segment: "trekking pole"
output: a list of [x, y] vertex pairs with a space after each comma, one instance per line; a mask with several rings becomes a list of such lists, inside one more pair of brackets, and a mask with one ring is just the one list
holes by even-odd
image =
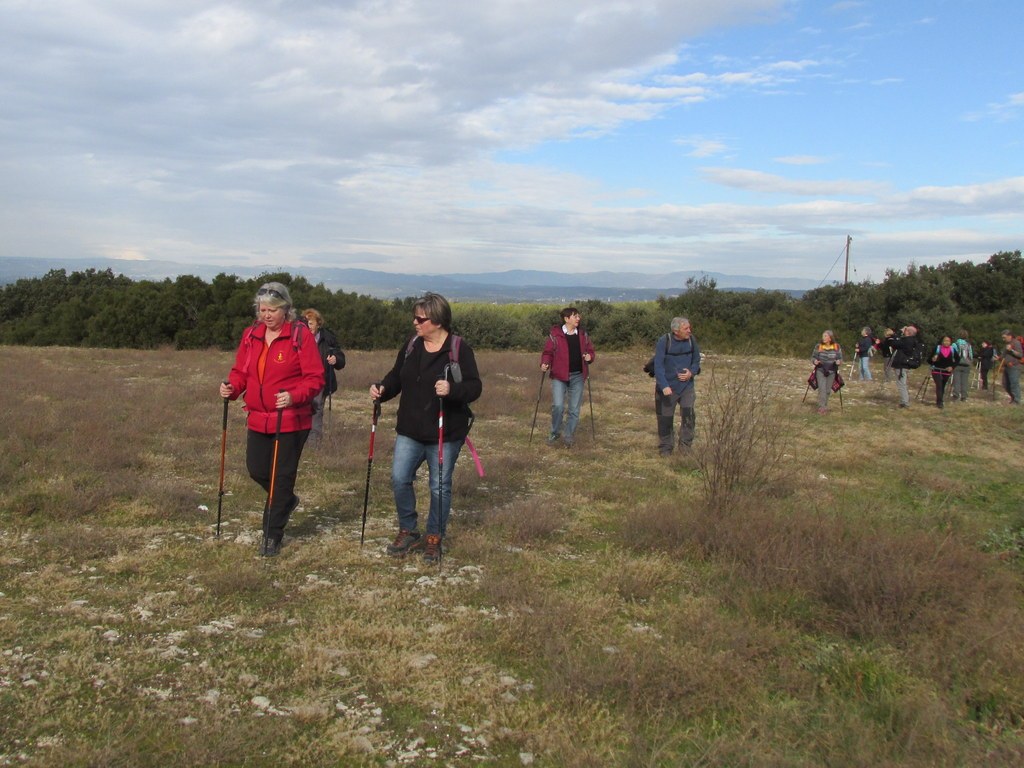
[[839, 395], [840, 408], [841, 414], [843, 411], [843, 400], [841, 388], [837, 391], [838, 397]]
[[851, 363], [850, 371], [848, 375], [853, 381], [854, 366], [855, 367], [860, 356], [856, 353]]
[[220, 539], [221, 525], [222, 504], [224, 493], [225, 463], [228, 415], [229, 403], [229, 398], [223, 397], [223, 404], [222, 432], [221, 449], [217, 517], [216, 528], [216, 538]]
[[992, 383], [992, 391], [991, 398], [993, 402], [996, 400], [996, 389], [997, 385], [1003, 386], [1005, 392], [1007, 389], [1002, 377], [1004, 365], [1004, 359], [1000, 358]]
[[283, 408], [277, 408], [277, 416], [276, 429], [273, 447], [270, 482], [269, 482], [267, 502], [264, 512], [263, 529], [263, 547], [262, 552], [266, 552], [269, 535], [270, 513], [274, 495], [281, 429], [282, 424]]
[[[439, 395], [438, 436], [438, 528], [440, 538], [440, 543], [438, 549], [438, 566], [440, 570], [443, 554], [445, 530], [445, 520], [443, 512], [443, 477], [444, 455], [444, 398]], [[448, 365], [446, 365], [443, 376], [447, 380]]]
[[375, 434], [379, 416], [381, 411], [380, 399], [375, 399], [373, 403], [373, 411], [369, 443], [368, 462], [362, 519], [362, 523], [360, 539], [360, 546], [362, 547], [364, 542], [366, 522], [367, 518], [371, 473], [374, 456]]
[[592, 397], [591, 380], [588, 374], [587, 378], [588, 398], [590, 406], [590, 410], [592, 430], [592, 438], [596, 443], [596, 430], [594, 418], [593, 400]]
[[923, 380], [917, 394], [917, 400], [923, 402], [924, 396], [930, 376], [926, 376]]
[[534, 432], [543, 390], [544, 379], [547, 372], [542, 370], [542, 374], [538, 391], [538, 393], [530, 436], [529, 443], [532, 443], [532, 439]]

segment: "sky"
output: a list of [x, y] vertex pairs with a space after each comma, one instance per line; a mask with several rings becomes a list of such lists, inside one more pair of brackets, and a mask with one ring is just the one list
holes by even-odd
[[886, 270], [953, 261], [977, 261], [1024, 246], [1024, 62], [1018, 52], [1024, 12], [1019, 0], [848, 0], [244, 0], [0, 0], [0, 257], [162, 259], [183, 264], [267, 265], [299, 273], [307, 265], [437, 274], [535, 269], [564, 272], [701, 270], [737, 275], [843, 280], [848, 236], [851, 280], [882, 280]]

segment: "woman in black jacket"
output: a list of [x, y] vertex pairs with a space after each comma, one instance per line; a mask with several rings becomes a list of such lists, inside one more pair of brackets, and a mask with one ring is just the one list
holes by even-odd
[[314, 446], [318, 445], [323, 436], [324, 414], [324, 401], [338, 389], [338, 380], [335, 372], [344, 368], [346, 363], [344, 352], [340, 348], [337, 338], [331, 331], [325, 328], [322, 314], [311, 308], [304, 311], [302, 315], [316, 341], [325, 372], [325, 387], [313, 401], [313, 421], [310, 437]]
[[[387, 548], [387, 554], [399, 557], [422, 547], [425, 562], [438, 562], [442, 553], [442, 542], [451, 505], [451, 481], [455, 463], [468, 434], [472, 418], [469, 404], [481, 397], [482, 385], [472, 349], [451, 332], [451, 307], [440, 294], [428, 293], [413, 305], [413, 321], [416, 334], [398, 354], [394, 365], [381, 382], [370, 387], [370, 398], [383, 402], [399, 396], [392, 473], [392, 481], [399, 531], [394, 541]], [[414, 483], [416, 471], [425, 461], [428, 467], [431, 498], [424, 539], [419, 532]], [[438, 484], [439, 452], [441, 443], [443, 447], [443, 476]]]

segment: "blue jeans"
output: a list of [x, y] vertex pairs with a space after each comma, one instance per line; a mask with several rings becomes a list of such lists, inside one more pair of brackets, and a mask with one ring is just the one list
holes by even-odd
[[400, 530], [416, 531], [418, 521], [414, 483], [417, 470], [426, 461], [428, 468], [429, 487], [431, 492], [431, 500], [426, 529], [427, 534], [444, 534], [451, 506], [451, 484], [454, 467], [464, 441], [444, 442], [441, 515], [438, 515], [438, 442], [421, 442], [398, 434], [395, 441], [392, 469], [392, 486]]
[[565, 442], [571, 442], [578, 423], [583, 398], [584, 380], [582, 372], [569, 373], [569, 381], [565, 382], [552, 378], [552, 422], [550, 440], [556, 440], [562, 432], [563, 413], [566, 405], [566, 396], [568, 393], [568, 417], [565, 424], [564, 433]]
[[873, 380], [869, 365], [870, 361], [870, 356], [859, 356], [860, 370], [860, 375], [862, 380], [869, 381]]

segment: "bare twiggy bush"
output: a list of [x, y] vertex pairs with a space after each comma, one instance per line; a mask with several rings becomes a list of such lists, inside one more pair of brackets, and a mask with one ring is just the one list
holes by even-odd
[[703, 381], [700, 414], [702, 439], [696, 452], [696, 461], [701, 471], [705, 504], [712, 509], [726, 511], [734, 505], [742, 494], [763, 493], [780, 481], [787, 435], [784, 421], [780, 416], [771, 392], [767, 370], [745, 367], [727, 377], [719, 375], [714, 367]]

